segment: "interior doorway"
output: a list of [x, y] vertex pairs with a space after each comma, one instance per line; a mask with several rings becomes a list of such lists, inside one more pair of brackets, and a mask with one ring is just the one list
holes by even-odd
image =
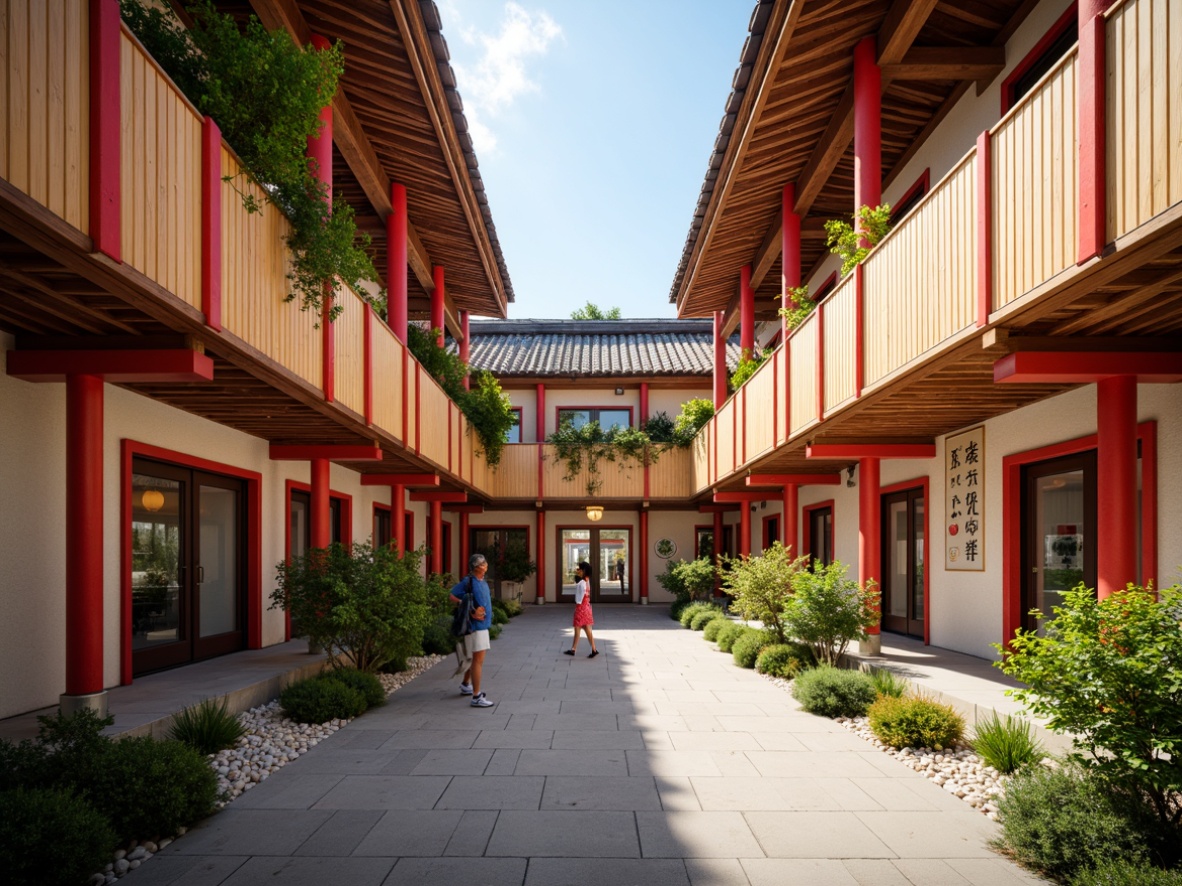
[[557, 573], [557, 599], [562, 602], [574, 602], [576, 581], [574, 571], [579, 562], [586, 561], [591, 565], [593, 574], [591, 584], [592, 602], [631, 602], [633, 594], [631, 541], [632, 527], [590, 527], [567, 528], [559, 527], [557, 531], [559, 566]]
[[882, 627], [886, 630], [924, 638], [925, 578], [926, 562], [925, 517], [925, 500], [923, 488], [919, 487], [882, 495], [882, 555], [883, 571], [882, 594]]

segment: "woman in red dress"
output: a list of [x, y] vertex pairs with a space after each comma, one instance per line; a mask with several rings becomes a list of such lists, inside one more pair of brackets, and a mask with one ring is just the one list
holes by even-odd
[[592, 647], [588, 657], [593, 658], [599, 654], [596, 647], [592, 631], [593, 619], [590, 597], [590, 588], [591, 568], [588, 562], [584, 561], [578, 564], [575, 571], [578, 580], [575, 593], [576, 605], [573, 616], [574, 637], [571, 649], [565, 651], [564, 654], [571, 655], [575, 654], [579, 640], [580, 629], [584, 630]]

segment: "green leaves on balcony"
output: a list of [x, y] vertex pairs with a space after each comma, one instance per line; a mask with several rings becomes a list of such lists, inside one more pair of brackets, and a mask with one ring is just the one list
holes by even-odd
[[891, 225], [889, 204], [883, 204], [873, 208], [863, 205], [852, 217], [853, 224], [841, 219], [826, 220], [824, 227], [827, 234], [827, 243], [832, 253], [842, 258], [841, 275], [845, 276], [865, 259], [870, 251], [886, 234], [890, 229]]

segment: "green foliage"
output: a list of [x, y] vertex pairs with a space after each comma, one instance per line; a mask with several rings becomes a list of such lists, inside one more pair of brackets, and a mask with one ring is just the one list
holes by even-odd
[[800, 326], [816, 307], [816, 302], [809, 295], [808, 285], [789, 289], [787, 294], [788, 298], [786, 302], [778, 311], [779, 315], [785, 318], [789, 330], [794, 330]]
[[[870, 251], [886, 234], [890, 229], [890, 206], [886, 203], [873, 208], [862, 206], [852, 218], [852, 224], [843, 220], [826, 220], [824, 227], [827, 234], [827, 243], [832, 253], [843, 258], [841, 273], [843, 277], [864, 261]], [[857, 225], [856, 231], [853, 225]]]
[[675, 426], [674, 421], [663, 409], [646, 420], [642, 428], [652, 443], [675, 444]]
[[869, 675], [859, 671], [841, 669], [824, 664], [799, 674], [793, 682], [792, 693], [805, 711], [827, 717], [855, 717], [864, 715], [875, 700], [874, 680]]
[[[352, 209], [342, 197], [327, 203], [327, 187], [315, 177], [306, 156], [307, 139], [320, 131], [319, 111], [331, 102], [344, 70], [344, 48], [339, 42], [324, 51], [298, 46], [282, 28], [269, 33], [253, 15], [241, 26], [230, 16], [218, 12], [210, 0], [187, 4], [194, 26], [186, 31], [175, 18], [141, 0], [121, 0], [121, 13], [131, 29], [202, 114], [212, 117], [251, 175], [262, 185], [267, 201], [288, 216], [293, 228], [287, 242], [293, 253], [292, 289], [286, 300], [299, 299], [301, 309], [314, 311], [318, 319], [322, 308], [331, 304], [330, 320], [340, 313], [341, 304], [326, 300], [325, 291], [336, 294], [342, 281], [366, 298], [361, 281], [379, 279], [369, 254], [370, 237], [357, 231]], [[260, 211], [257, 200], [243, 192], [243, 202], [248, 211]]]
[[719, 634], [725, 626], [734, 623], [724, 616], [718, 617], [708, 620], [703, 629], [703, 638], [709, 642], [716, 642]]
[[[679, 602], [705, 601], [713, 591], [714, 581], [714, 564], [705, 558], [693, 561], [686, 561], [682, 559], [671, 559], [666, 562], [665, 570], [657, 576], [657, 581], [666, 590], [675, 596]], [[679, 618], [681, 610], [677, 610], [679, 614], [673, 617]]]
[[886, 696], [900, 698], [907, 693], [909, 686], [908, 681], [898, 676], [886, 668], [875, 668], [869, 672], [874, 683], [876, 692], [878, 697]]
[[709, 399], [695, 398], [682, 404], [680, 414], [674, 419], [674, 443], [678, 446], [684, 448], [690, 446], [701, 428], [705, 426], [713, 416], [715, 412], [713, 401]]
[[720, 612], [721, 610], [713, 604], [708, 602], [701, 601], [694, 603], [682, 610], [679, 621], [683, 627], [689, 628], [694, 617], [701, 613], [713, 612]]
[[411, 353], [427, 373], [436, 380], [450, 399], [459, 404], [465, 395], [464, 381], [468, 374], [468, 368], [454, 351], [440, 345], [438, 341], [443, 331], [439, 329], [428, 330], [415, 323], [409, 323], [407, 330], [407, 346]]
[[792, 600], [794, 575], [804, 569], [808, 558], [792, 558], [789, 550], [777, 541], [760, 555], [750, 557], [724, 558], [724, 567], [721, 572], [723, 588], [733, 599], [730, 607], [745, 619], [759, 621], [774, 634], [777, 643], [786, 643], [788, 639], [783, 620]]
[[[501, 580], [516, 582], [523, 582], [536, 572], [537, 564], [529, 558], [528, 549], [524, 541], [515, 538], [510, 540], [502, 550], [498, 544], [493, 553], [493, 560], [495, 564], [496, 574]], [[518, 613], [521, 605], [517, 600], [513, 602], [517, 604]], [[494, 606], [499, 602], [505, 602], [494, 600]]]
[[428, 655], [436, 654], [441, 655], [451, 654], [455, 649], [456, 642], [450, 631], [451, 621], [451, 615], [445, 616], [435, 616], [425, 629], [421, 646], [423, 654]]
[[296, 631], [325, 648], [333, 661], [372, 673], [391, 660], [405, 668], [406, 658], [420, 650], [424, 631], [432, 619], [426, 583], [420, 573], [424, 549], [399, 555], [392, 547], [355, 544], [351, 550], [337, 543], [326, 549], [311, 549], [307, 554], [277, 565], [278, 587], [271, 593], [272, 607], [290, 611]]
[[730, 389], [734, 391], [743, 385], [756, 371], [767, 358], [761, 351], [752, 352], [744, 348], [734, 372], [729, 378]]
[[1077, 873], [1070, 881], [1071, 886], [1182, 886], [1182, 870], [1165, 870], [1144, 862], [1110, 861]]
[[1045, 755], [1045, 750], [1035, 736], [1031, 723], [1026, 719], [1007, 715], [1003, 718], [994, 712], [975, 724], [972, 745], [975, 752], [990, 766], [1002, 773], [1010, 774], [1024, 767], [1040, 762]]
[[588, 300], [584, 307], [577, 309], [571, 313], [571, 319], [576, 320], [616, 320], [621, 319], [621, 312], [619, 307], [613, 307], [605, 310]]
[[494, 622], [489, 629], [490, 640], [496, 640], [500, 635], [503, 629], [503, 625]]
[[791, 576], [793, 594], [782, 615], [783, 631], [812, 647], [817, 662], [836, 665], [852, 640], [864, 638], [868, 628], [878, 623], [877, 601], [879, 596], [872, 581], [865, 590], [854, 581], [845, 579], [847, 567], [838, 561], [828, 565], [815, 562], [813, 571], [802, 569], [793, 572]]
[[1026, 685], [1007, 692], [1025, 703], [1034, 716], [1046, 719], [1051, 730], [1072, 735], [1074, 760], [1116, 783], [1145, 791], [1163, 822], [1182, 824], [1182, 804], [1170, 801], [1182, 788], [1182, 585], [1162, 589], [1156, 597], [1152, 591], [1134, 587], [1100, 600], [1082, 584], [1065, 593], [1051, 620], [1040, 614], [1046, 634], [1019, 630], [999, 668]]
[[802, 644], [784, 644], [778, 643], [764, 647], [759, 654], [755, 664], [756, 672], [785, 679], [792, 679], [812, 665], [812, 650]]
[[494, 606], [499, 605], [511, 619], [523, 613], [523, 606], [520, 600], [516, 599], [508, 599], [506, 600], [494, 600]]
[[298, 723], [318, 724], [337, 719], [350, 719], [363, 713], [367, 708], [365, 696], [360, 690], [353, 688], [338, 680], [328, 679], [326, 674], [291, 684], [283, 690], [280, 696], [280, 705], [287, 717]]
[[387, 694], [379, 679], [373, 674], [360, 671], [355, 668], [337, 668], [327, 672], [323, 675], [325, 679], [335, 680], [361, 693], [366, 703], [366, 709], [383, 706], [387, 701]]
[[728, 620], [728, 623], [721, 628], [716, 637], [716, 641], [719, 651], [730, 654], [733, 650], [733, 645], [740, 636], [754, 629], [739, 622]]
[[556, 431], [546, 439], [555, 449], [554, 458], [566, 465], [564, 479], [571, 481], [578, 478], [586, 465], [587, 472], [586, 493], [591, 498], [602, 488], [601, 462], [618, 463], [625, 467], [633, 462], [637, 467], [656, 462], [666, 445], [653, 443], [642, 429], [634, 428], [622, 428], [614, 426], [605, 432], [595, 420], [577, 427], [568, 419], [564, 419]]
[[720, 608], [698, 612], [691, 620], [689, 627], [695, 631], [702, 631], [708, 623], [717, 619], [726, 619]]
[[760, 652], [766, 647], [776, 642], [776, 637], [771, 632], [750, 628], [745, 632], [741, 634], [734, 640], [731, 650], [734, 663], [740, 667], [750, 669], [754, 668]]
[[1001, 844], [1019, 862], [1054, 879], [1065, 882], [1078, 873], [1110, 861], [1167, 863], [1180, 844], [1177, 831], [1169, 832], [1146, 805], [1085, 770], [1070, 765], [1051, 769], [1036, 766], [1020, 771], [1009, 783], [998, 804], [1002, 831]]
[[[693, 601], [689, 600], [689, 597], [676, 599], [670, 606], [670, 617], [674, 620], [680, 622], [681, 616], [686, 608], [691, 605]], [[658, 576], [659, 582], [663, 576]]]
[[184, 709], [175, 715], [167, 735], [170, 739], [184, 743], [203, 755], [214, 754], [223, 749], [233, 747], [246, 731], [236, 716], [228, 711], [228, 701], [224, 697], [220, 702], [207, 698], [195, 706]]
[[954, 747], [964, 735], [964, 719], [950, 706], [922, 696], [910, 696], [898, 697], [886, 695], [878, 697], [868, 710], [869, 724], [876, 737], [885, 744], [894, 748], [923, 747], [938, 750]]
[[0, 855], [4, 860], [5, 882], [12, 886], [77, 886], [109, 862], [117, 843], [117, 837], [107, 818], [88, 801], [62, 789], [22, 789], [0, 791]]
[[502, 609], [497, 608], [494, 603], [492, 610], [492, 625], [503, 625], [508, 623], [509, 617], [507, 613]]

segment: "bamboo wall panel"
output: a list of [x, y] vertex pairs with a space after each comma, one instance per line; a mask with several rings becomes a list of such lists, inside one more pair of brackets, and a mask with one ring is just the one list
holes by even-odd
[[773, 432], [774, 403], [778, 395], [775, 373], [776, 362], [769, 358], [763, 362], [756, 372], [743, 386], [743, 392], [745, 409], [744, 421], [746, 433], [745, 452], [746, 462], [774, 448]]
[[347, 287], [342, 287], [335, 297], [344, 310], [333, 322], [333, 334], [335, 338], [334, 365], [334, 397], [342, 405], [359, 414], [364, 414], [364, 364], [365, 346], [364, 339], [366, 304], [359, 296]]
[[772, 355], [776, 365], [774, 370], [777, 375], [777, 395], [779, 400], [775, 411], [776, 419], [774, 431], [776, 446], [781, 445], [787, 441], [789, 422], [788, 410], [787, 349], [781, 345]]
[[816, 372], [818, 355], [817, 350], [816, 310], [790, 336], [790, 386], [791, 390], [790, 405], [791, 411], [790, 428], [793, 435], [817, 420], [817, 389]]
[[471, 482], [472, 474], [470, 453], [476, 442], [475, 433], [468, 422], [466, 417], [461, 412], [457, 418], [458, 433], [456, 438], [457, 460], [453, 465], [454, 473], [465, 481]]
[[0, 177], [81, 231], [89, 234], [89, 21], [87, 0], [0, 0], [0, 171]]
[[1078, 191], [1076, 121], [1076, 50], [1072, 50], [992, 132], [993, 259], [994, 309], [999, 309], [1075, 263], [1077, 250], [1076, 207]]
[[697, 435], [691, 448], [692, 454], [692, 468], [693, 478], [692, 489], [695, 494], [700, 492], [712, 485], [711, 466], [710, 460], [712, 452], [709, 444], [710, 432], [708, 428]]
[[416, 450], [419, 433], [419, 387], [426, 376], [420, 365], [408, 352], [407, 359], [407, 378], [406, 391], [407, 405], [406, 414], [407, 418], [405, 443], [409, 449]]
[[134, 39], [124, 32], [121, 42], [121, 224], [122, 260], [196, 308], [201, 308], [201, 217], [202, 119]]
[[[865, 385], [871, 385], [976, 322], [976, 232], [977, 228], [976, 151], [972, 152], [946, 175], [921, 204], [899, 224], [864, 263]], [[827, 409], [829, 380], [834, 368], [827, 347], [826, 360]], [[846, 396], [853, 395], [853, 381], [851, 377]], [[826, 338], [832, 327], [826, 314]]]
[[736, 429], [740, 427], [736, 421], [735, 416], [737, 403], [736, 398], [732, 396], [715, 415], [714, 421], [717, 426], [716, 444], [717, 450], [715, 462], [719, 477], [727, 476], [735, 470], [737, 446], [735, 436]]
[[827, 413], [854, 396], [855, 390], [857, 315], [857, 297], [856, 274], [849, 274], [819, 308], [824, 311], [823, 345], [824, 349], [824, 406]]
[[[612, 462], [601, 460], [598, 465], [598, 477], [592, 474], [585, 460], [581, 471], [572, 479], [566, 480], [566, 464], [555, 456], [555, 448], [547, 443], [544, 447], [545, 459], [543, 465], [543, 496], [545, 500], [558, 498], [575, 499], [585, 502], [589, 499], [629, 498], [638, 499], [643, 498], [643, 467], [637, 462], [632, 460]], [[590, 483], [599, 483], [599, 489], [591, 495], [587, 492]]]
[[403, 346], [385, 324], [376, 318], [372, 324], [373, 421], [377, 427], [405, 443], [406, 439], [403, 426], [402, 399]]
[[422, 371], [420, 387], [419, 417], [422, 423], [419, 432], [421, 454], [444, 468], [448, 468], [450, 411], [451, 401], [438, 384], [428, 373]]
[[649, 489], [651, 499], [672, 499], [684, 501], [693, 495], [697, 488], [694, 482], [693, 473], [694, 454], [691, 448], [683, 448], [677, 447], [660, 453], [656, 462], [650, 466]]
[[479, 467], [484, 464], [483, 459], [478, 457], [476, 470], [478, 482], [474, 483], [492, 498], [538, 499], [538, 472], [539, 444], [507, 444], [504, 449], [500, 462], [495, 468]]
[[[300, 310], [298, 303], [283, 301], [290, 288], [287, 276], [290, 257], [284, 241], [290, 230], [289, 221], [278, 209], [264, 202], [265, 192], [243, 174], [240, 162], [222, 143], [222, 172], [233, 180], [222, 184], [222, 298], [223, 324], [225, 328], [312, 385], [320, 388], [322, 379], [323, 349], [321, 331], [315, 327], [317, 316]], [[262, 212], [246, 213], [239, 190], [252, 195], [263, 205]]]
[[1107, 24], [1107, 239], [1117, 238], [1182, 200], [1182, 10], [1174, 0], [1129, 0], [1113, 12]]

